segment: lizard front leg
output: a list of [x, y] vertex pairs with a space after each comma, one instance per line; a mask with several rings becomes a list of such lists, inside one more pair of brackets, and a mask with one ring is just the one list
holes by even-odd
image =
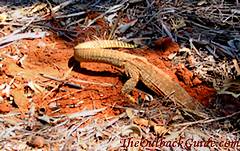
[[73, 67], [73, 70], [79, 72], [80, 72], [80, 68], [81, 68], [80, 62], [73, 57], [71, 57], [68, 61], [68, 67], [71, 68]]
[[121, 92], [124, 94], [127, 94], [131, 92], [136, 86], [139, 80], [139, 72], [137, 68], [131, 64], [127, 62], [124, 65], [124, 69], [126, 74], [129, 78], [125, 83], [122, 88]]

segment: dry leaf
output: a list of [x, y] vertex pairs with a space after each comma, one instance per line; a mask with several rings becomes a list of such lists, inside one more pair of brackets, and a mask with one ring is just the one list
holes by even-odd
[[172, 54], [168, 55], [168, 59], [171, 60], [178, 54], [176, 53], [170, 53]]
[[120, 25], [117, 30], [118, 32], [123, 33], [127, 31], [130, 27], [134, 26], [137, 21], [137, 20], [138, 19], [134, 20], [128, 23]]
[[167, 133], [168, 131], [168, 129], [163, 126], [157, 125], [152, 126], [154, 127], [154, 129], [155, 133], [159, 134], [161, 136]]
[[135, 116], [133, 110], [131, 108], [127, 108], [126, 111], [127, 116], [131, 119], [133, 119]]
[[32, 81], [29, 81], [27, 85], [28, 86], [36, 93], [42, 93], [46, 90], [45, 89]]
[[131, 125], [123, 127], [122, 132], [121, 131], [122, 136], [126, 136], [141, 137], [142, 136], [142, 132], [140, 128], [136, 125]]
[[240, 80], [236, 79], [234, 80], [226, 80], [224, 83], [223, 88], [222, 86], [221, 90], [218, 91], [218, 94], [229, 94], [236, 98], [238, 98], [240, 95]]
[[5, 22], [5, 21], [7, 18], [7, 14], [6, 13], [2, 13], [1, 15], [0, 13], [0, 22]]
[[137, 118], [139, 117], [133, 119], [134, 123], [139, 124], [137, 125], [149, 126], [149, 120], [148, 120], [141, 118]]
[[20, 89], [13, 89], [12, 92], [12, 94], [14, 98], [13, 102], [14, 100], [14, 102], [17, 106], [22, 112], [26, 112], [28, 110], [29, 102], [27, 98], [24, 94], [24, 90]]

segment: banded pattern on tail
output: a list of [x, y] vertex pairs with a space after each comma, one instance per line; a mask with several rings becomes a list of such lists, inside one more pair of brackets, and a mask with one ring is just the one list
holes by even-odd
[[116, 40], [96, 40], [94, 41], [90, 41], [78, 44], [75, 48], [76, 49], [94, 48], [134, 48], [138, 46], [124, 42]]

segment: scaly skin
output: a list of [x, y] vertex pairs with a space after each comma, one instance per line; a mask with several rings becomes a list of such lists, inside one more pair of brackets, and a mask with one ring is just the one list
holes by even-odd
[[126, 73], [128, 77], [130, 77], [128, 81], [124, 85], [122, 89], [122, 93], [128, 93], [132, 91], [135, 87], [138, 81], [141, 80], [147, 87], [153, 91], [158, 95], [163, 96], [167, 96], [169, 97], [178, 104], [186, 108], [193, 110], [200, 108], [200, 104], [192, 99], [192, 98], [179, 84], [175, 82], [165, 73], [160, 69], [148, 62], [146, 58], [122, 52], [115, 50], [105, 49], [101, 49], [107, 47], [105, 46], [98, 48], [95, 44], [93, 49], [90, 48], [91, 46], [87, 48], [83, 48], [80, 43], [79, 45], [75, 47], [74, 56], [75, 60], [82, 62], [98, 62], [110, 64], [122, 68], [124, 68]]
[[80, 62], [100, 62], [104, 63], [111, 64], [118, 67], [123, 68], [126, 61], [133, 59], [138, 58], [142, 60], [146, 60], [147, 62], [147, 59], [143, 57], [139, 56], [137, 56], [114, 50], [107, 49], [103, 49], [100, 48], [96, 49], [75, 49], [74, 54], [75, 61], [76, 60]]
[[[160, 69], [150, 63], [136, 58], [131, 60], [127, 61], [125, 66], [125, 70], [130, 78], [125, 84], [122, 89], [123, 93], [128, 93], [137, 85], [133, 83], [138, 81], [137, 80], [138, 79], [142, 81], [146, 86], [157, 94], [163, 96], [167, 96], [171, 98], [174, 102], [186, 108], [191, 109], [199, 109], [201, 108], [201, 104], [200, 104], [193, 99], [179, 84], [171, 79], [167, 74]], [[131, 81], [132, 79], [134, 82], [128, 82], [132, 84], [127, 85], [128, 81]], [[134, 77], [138, 77], [138, 78], [132, 78]]]

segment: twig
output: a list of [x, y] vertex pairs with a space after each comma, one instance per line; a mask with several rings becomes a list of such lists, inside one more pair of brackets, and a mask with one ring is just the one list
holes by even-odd
[[52, 102], [56, 101], [68, 96], [72, 96], [74, 94], [82, 91], [83, 90], [78, 90], [73, 92], [72, 92], [68, 94], [61, 96], [57, 98], [52, 99], [48, 101], [48, 104]]
[[64, 18], [66, 18], [72, 17], [79, 16], [87, 13], [85, 12], [80, 12], [76, 13], [70, 14], [58, 16], [54, 17], [57, 19]]
[[197, 49], [194, 45], [193, 43], [193, 39], [191, 38], [190, 37], [189, 41], [191, 49], [193, 49], [200, 58], [201, 56]]
[[112, 37], [114, 34], [117, 28], [117, 26], [123, 13], [123, 11], [119, 11], [121, 12], [119, 13], [117, 18], [116, 21], [112, 27], [111, 31], [108, 38], [110, 41], [112, 38]]
[[72, 22], [65, 27], [67, 28], [75, 24], [77, 24], [85, 20], [82, 18], [78, 20], [77, 20], [73, 22]]
[[169, 36], [174, 43], [175, 41], [175, 39], [173, 37], [171, 33], [164, 23], [162, 19], [160, 19], [162, 27], [167, 35], [168, 35], [168, 38]]
[[90, 22], [88, 24], [85, 28], [89, 27], [90, 26], [94, 23], [99, 19], [105, 16], [106, 14], [115, 12], [123, 8], [123, 4], [119, 4], [119, 5], [112, 6], [112, 7], [108, 9], [108, 10], [97, 17]]
[[211, 47], [207, 45], [206, 48], [217, 60], [219, 57], [215, 52], [215, 51], [212, 50], [212, 48], [209, 48]]
[[1, 114], [0, 117], [0, 118], [4, 118], [9, 117], [20, 115], [22, 113], [9, 113], [5, 115]]
[[211, 41], [211, 44], [215, 45], [219, 47], [219, 51], [220, 50], [224, 53], [232, 57], [233, 59], [235, 55], [233, 53], [231, 49], [231, 48], [228, 47], [220, 44], [213, 41]]
[[234, 65], [235, 68], [237, 72], [237, 76], [239, 76], [240, 74], [240, 68], [236, 59], [231, 60], [233, 61]]
[[117, 105], [113, 105], [104, 103], [105, 106], [108, 106], [112, 108], [121, 109], [127, 110], [128, 109], [135, 110], [133, 111], [143, 113], [146, 111], [144, 110], [136, 109], [134, 108], [121, 106]]
[[[171, 10], [167, 10], [163, 12], [163, 10], [160, 10], [153, 15], [142, 27], [141, 29], [145, 29], [143, 28], [147, 27], [148, 24], [153, 21], [153, 19], [159, 15], [167, 14], [168, 13], [173, 13], [176, 11], [173, 9], [169, 9]], [[162, 21], [161, 20], [161, 22], [162, 22]]]
[[37, 17], [33, 17], [28, 23], [19, 29], [15, 30], [14, 32], [7, 36], [9, 36], [10, 37], [16, 34], [21, 32], [27, 28], [36, 18]]
[[61, 9], [62, 9], [67, 6], [71, 4], [73, 4], [81, 1], [79, 0], [69, 0], [67, 1], [66, 1], [58, 5], [53, 8], [52, 9], [53, 13], [55, 13]]
[[53, 8], [52, 5], [49, 1], [50, 0], [46, 0], [46, 1], [48, 4], [50, 8], [51, 13]]
[[194, 25], [209, 31], [210, 32], [212, 32], [217, 34], [221, 34], [225, 31], [221, 30], [215, 30], [206, 26], [205, 26], [201, 24], [199, 24], [191, 20], [190, 21], [186, 20], [186, 22], [187, 22]]
[[83, 111], [70, 114], [66, 114], [67, 117], [71, 119], [73, 119], [81, 117], [86, 117], [96, 115], [96, 114], [105, 110], [106, 110], [107, 107], [105, 107], [101, 108], [92, 110], [88, 110], [87, 108], [87, 110], [83, 110]]
[[71, 83], [72, 82], [68, 82], [65, 80], [59, 79], [55, 77], [51, 76], [41, 73], [39, 75], [43, 76], [42, 77], [50, 79], [55, 81], [62, 82], [64, 85], [78, 89], [82, 89], [83, 87], [77, 84]]
[[233, 114], [222, 117], [220, 117], [213, 119], [206, 120], [202, 120], [191, 122], [184, 123], [173, 125], [173, 127], [180, 127], [193, 125], [198, 124], [205, 124], [218, 121], [221, 120], [227, 119], [235, 116], [239, 114], [240, 114], [240, 111], [238, 111], [234, 113]]
[[6, 45], [12, 42], [23, 39], [32, 38], [30, 39], [37, 38], [41, 38], [46, 36], [47, 35], [49, 34], [46, 32], [39, 32], [37, 33], [29, 33], [15, 34], [16, 35], [12, 34], [5, 37], [0, 40], [0, 48], [2, 48], [6, 47]]
[[73, 81], [84, 83], [96, 85], [106, 86], [108, 87], [112, 87], [115, 85], [110, 83], [105, 83], [95, 82], [89, 81], [78, 79], [73, 79]]

